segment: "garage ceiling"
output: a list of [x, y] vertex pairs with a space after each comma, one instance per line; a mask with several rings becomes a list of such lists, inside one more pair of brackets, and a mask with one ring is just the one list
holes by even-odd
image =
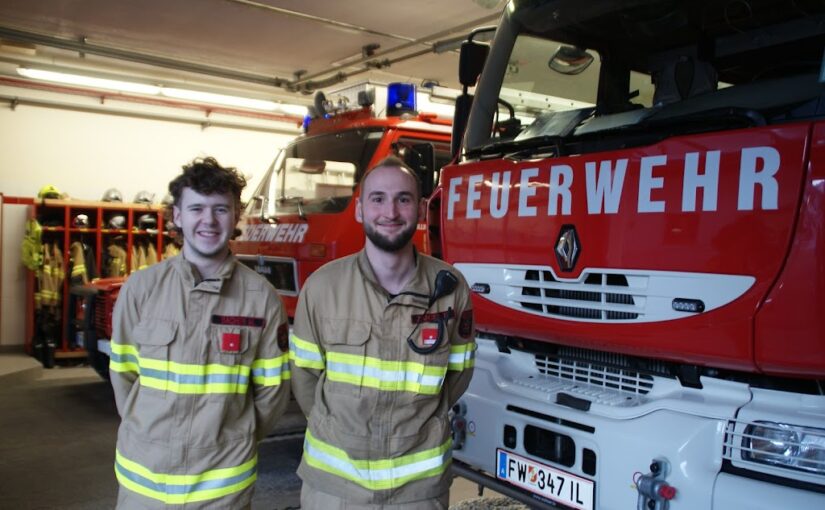
[[495, 25], [505, 2], [498, 0], [340, 0], [0, 0], [0, 73], [14, 75], [16, 66], [39, 64], [66, 71], [97, 70], [111, 75], [177, 82], [244, 91], [276, 99], [309, 103], [313, 91], [368, 80], [379, 82], [428, 80], [457, 89], [457, 54], [450, 42], [461, 39], [475, 27]]

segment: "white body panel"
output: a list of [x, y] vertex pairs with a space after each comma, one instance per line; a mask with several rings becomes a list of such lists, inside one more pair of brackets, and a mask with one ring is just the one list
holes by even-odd
[[[670, 509], [698, 509], [825, 508], [825, 493], [723, 473], [723, 452], [727, 430], [741, 408], [760, 408], [754, 397], [766, 398], [776, 415], [748, 416], [747, 420], [783, 418], [785, 422], [822, 427], [825, 397], [806, 397], [807, 408], [799, 409], [799, 400], [790, 397], [782, 410], [783, 393], [752, 390], [748, 385], [702, 377], [702, 389], [685, 388], [677, 380], [657, 377], [642, 390], [620, 391], [609, 387], [554, 377], [539, 372], [534, 355], [523, 352], [500, 353], [493, 341], [480, 338], [473, 381], [461, 401], [466, 408], [467, 434], [463, 447], [454, 451], [454, 458], [495, 477], [497, 447], [595, 482], [595, 509], [636, 509], [638, 496], [633, 477], [648, 473], [652, 459], [665, 459], [669, 464], [668, 483], [677, 489], [676, 497], [670, 503]], [[560, 465], [527, 452], [524, 443], [524, 427], [530, 425], [570, 437], [575, 443], [575, 461], [572, 466]], [[765, 474], [787, 477], [823, 488], [825, 483], [822, 477], [780, 469], [769, 469]], [[559, 392], [590, 401], [590, 410], [584, 411], [555, 404]], [[584, 448], [596, 452], [595, 474], [584, 473], [582, 461]], [[514, 426], [518, 437], [514, 447], [504, 446], [504, 425]]]

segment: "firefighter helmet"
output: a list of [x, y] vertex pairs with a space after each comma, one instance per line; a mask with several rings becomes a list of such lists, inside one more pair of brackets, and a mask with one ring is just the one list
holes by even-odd
[[107, 224], [109, 229], [113, 229], [122, 230], [127, 228], [127, 222], [125, 216], [122, 214], [115, 214], [110, 217]]
[[137, 223], [139, 230], [152, 230], [157, 229], [157, 218], [156, 214], [147, 213], [140, 216]]
[[118, 189], [114, 188], [110, 188], [105, 191], [102, 197], [102, 201], [107, 202], [123, 202], [123, 195]]
[[80, 228], [89, 228], [90, 224], [89, 218], [87, 214], [81, 214], [76, 215], [73, 220], [73, 226]]
[[38, 199], [56, 199], [61, 197], [60, 191], [53, 185], [48, 185], [44, 186], [39, 190], [38, 195]]
[[163, 198], [160, 203], [167, 208], [171, 208], [174, 204], [174, 198], [172, 194], [171, 193], [167, 193]]
[[139, 203], [152, 204], [155, 195], [144, 190], [137, 193], [133, 201], [135, 203]]

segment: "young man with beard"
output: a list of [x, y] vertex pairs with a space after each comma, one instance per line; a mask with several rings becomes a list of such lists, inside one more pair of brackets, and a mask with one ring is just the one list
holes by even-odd
[[411, 240], [425, 209], [416, 174], [396, 158], [387, 158], [368, 171], [362, 181], [355, 211], [357, 221], [363, 224], [366, 240], [362, 252], [325, 264], [308, 279], [299, 296], [290, 348], [293, 392], [308, 420], [303, 458], [298, 472], [303, 481], [302, 509], [385, 509], [406, 510], [447, 509], [449, 504], [451, 440], [448, 412], [468, 386], [473, 366], [475, 345], [469, 288], [461, 275], [451, 265], [417, 252]]
[[120, 291], [114, 311], [110, 371], [117, 407], [122, 418], [117, 441], [115, 473], [120, 485], [117, 509], [249, 509], [256, 475], [257, 443], [269, 433], [288, 402], [288, 324], [283, 305], [274, 288], [262, 277], [237, 261], [228, 248], [241, 209], [240, 196], [246, 180], [234, 169], [221, 167], [213, 157], [194, 161], [168, 185], [173, 199], [173, 222], [184, 238], [181, 254], [132, 274]]

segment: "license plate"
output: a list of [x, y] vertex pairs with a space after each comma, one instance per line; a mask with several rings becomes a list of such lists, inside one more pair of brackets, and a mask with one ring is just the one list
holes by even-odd
[[522, 488], [553, 501], [572, 508], [584, 510], [592, 510], [594, 498], [594, 482], [565, 472], [498, 448], [497, 453], [497, 478], [504, 480], [518, 487]]

